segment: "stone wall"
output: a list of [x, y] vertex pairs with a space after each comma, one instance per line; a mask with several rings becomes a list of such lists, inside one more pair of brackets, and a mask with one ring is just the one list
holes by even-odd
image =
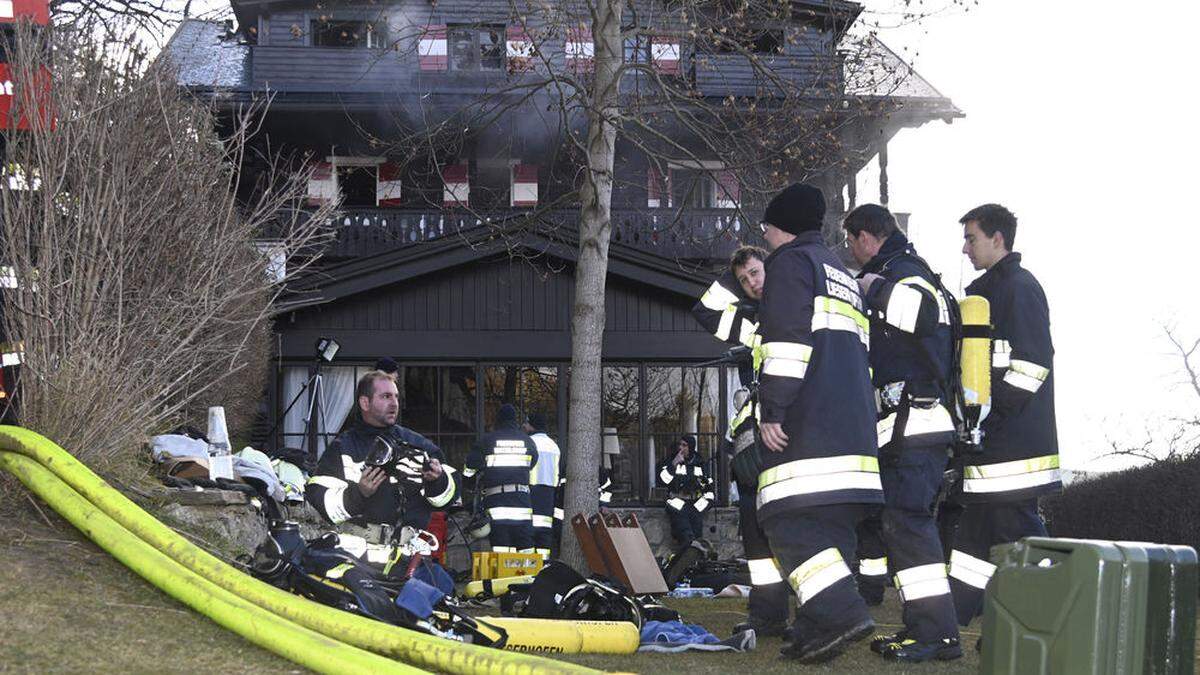
[[[166, 503], [156, 511], [172, 523], [190, 531], [208, 534], [220, 540], [212, 543], [235, 554], [252, 552], [267, 536], [266, 520], [241, 494], [210, 490], [203, 493], [191, 493], [174, 490], [163, 490], [162, 495]], [[705, 515], [706, 539], [714, 546], [721, 560], [743, 556], [743, 552], [738, 533], [738, 513], [736, 507], [714, 508]], [[648, 508], [613, 509], [617, 514], [636, 513], [655, 556], [666, 557], [678, 546], [671, 541], [669, 523], [663, 507]], [[464, 543], [458, 527], [465, 529], [469, 517], [460, 512], [451, 518], [459, 524], [449, 523], [448, 565], [456, 569], [470, 569], [470, 552], [487, 550], [487, 539], [472, 542], [469, 549]], [[286, 518], [300, 522], [302, 534], [309, 539], [333, 528], [322, 521], [318, 514], [306, 504], [295, 504], [286, 508]]]

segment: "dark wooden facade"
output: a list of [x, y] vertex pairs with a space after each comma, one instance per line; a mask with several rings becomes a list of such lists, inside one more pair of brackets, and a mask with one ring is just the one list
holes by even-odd
[[[474, 436], [488, 428], [500, 403], [509, 401], [550, 414], [553, 435], [565, 440], [577, 209], [569, 201], [576, 166], [560, 151], [565, 136], [583, 120], [547, 121], [548, 92], [490, 117], [471, 106], [538, 74], [499, 68], [426, 68], [421, 43], [433, 26], [489, 26], [510, 38], [516, 33], [508, 2], [406, 0], [334, 7], [301, 0], [233, 0], [238, 30], [198, 21], [185, 21], [166, 51], [179, 67], [181, 85], [231, 112], [247, 101], [273, 96], [258, 141], [262, 155], [282, 154], [318, 162], [328, 181], [310, 185], [310, 200], [342, 196], [340, 214], [322, 225], [332, 231], [317, 273], [276, 325], [279, 338], [270, 409], [281, 430], [272, 443], [300, 444], [305, 383], [318, 337], [336, 338], [342, 349], [325, 372], [325, 387], [345, 399], [348, 383], [385, 355], [401, 363], [402, 422], [429, 436], [459, 462]], [[647, 160], [631, 143], [618, 143], [603, 355], [602, 432], [620, 503], [644, 503], [662, 497], [653, 487], [653, 465], [682, 432], [696, 434], [720, 477], [729, 476], [721, 445], [735, 381], [731, 368], [703, 366], [725, 349], [690, 318], [690, 308], [737, 245], [759, 242], [753, 200], [725, 190], [719, 163], [676, 167], [704, 190], [684, 193], [651, 182]], [[796, 22], [781, 27], [789, 36], [780, 52], [757, 55], [776, 75], [818, 101], [836, 100], [846, 92], [838, 42], [861, 8], [852, 2], [798, 0]], [[859, 119], [841, 130], [852, 151], [838, 169], [811, 177], [831, 198], [828, 232], [834, 244], [845, 183], [902, 128], [962, 115], [923, 80], [926, 88], [887, 108], [887, 116]], [[772, 97], [772, 86], [739, 54], [705, 53], [696, 45], [679, 44], [676, 76], [705, 98]], [[322, 47], [321, 24], [371, 21], [383, 46]], [[449, 121], [460, 121], [465, 132], [451, 152], [426, 151], [399, 140]], [[661, 29], [676, 19], [659, 2], [638, 0], [639, 16]], [[564, 34], [552, 32], [544, 44], [552, 68], [569, 68]], [[634, 41], [625, 57], [651, 59], [651, 45]], [[445, 201], [458, 181], [470, 188], [461, 204]], [[336, 424], [347, 406], [343, 399], [324, 402]], [[645, 75], [631, 75], [621, 86], [631, 92]], [[297, 407], [284, 415], [288, 403], [299, 394]], [[242, 169], [253, 176], [253, 156]]]

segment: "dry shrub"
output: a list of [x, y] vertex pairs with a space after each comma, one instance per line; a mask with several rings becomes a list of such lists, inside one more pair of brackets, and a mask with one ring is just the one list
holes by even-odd
[[[294, 256], [316, 242], [315, 224], [325, 217], [279, 224], [279, 212], [303, 199], [307, 175], [275, 175], [254, 204], [239, 203], [234, 197], [240, 163], [257, 111], [222, 119], [222, 135], [218, 137], [213, 111], [182, 94], [167, 63], [149, 63], [137, 49], [62, 29], [43, 38], [54, 45], [49, 65], [24, 27], [14, 55], [16, 99], [33, 128], [5, 130], [10, 180], [0, 181], [3, 264], [10, 266], [18, 287], [4, 291], [5, 334], [22, 340], [24, 352], [17, 402], [21, 424], [52, 438], [99, 472], [129, 476], [144, 438], [186, 420], [203, 426], [202, 405], [225, 404], [236, 432], [252, 418], [269, 360], [271, 307], [286, 284], [270, 281], [268, 261], [256, 244], [268, 231], [276, 236], [271, 245], [289, 260], [288, 277], [302, 271]], [[55, 73], [49, 93], [33, 85], [48, 66]], [[53, 124], [32, 112], [38, 107], [53, 110]]]

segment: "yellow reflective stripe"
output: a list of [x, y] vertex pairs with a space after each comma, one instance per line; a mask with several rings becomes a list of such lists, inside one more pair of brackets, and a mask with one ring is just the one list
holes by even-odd
[[837, 456], [796, 460], [763, 470], [760, 474], [758, 483], [760, 489], [779, 482], [793, 478], [832, 474], [846, 472], [863, 472], [879, 474], [878, 458], [872, 456], [858, 455]]
[[1010, 372], [1015, 372], [1035, 379], [1039, 381], [1045, 381], [1049, 375], [1050, 369], [1029, 361], [1017, 359], [1010, 359]]
[[1041, 471], [1060, 468], [1060, 460], [1058, 454], [986, 465], [976, 465], [964, 467], [964, 478], [994, 478], [1031, 473]]
[[666, 503], [668, 507], [673, 509], [677, 511], [681, 511], [684, 507], [685, 503], [682, 499], [678, 498], [672, 498], [668, 499]]
[[996, 566], [987, 561], [975, 557], [958, 550], [953, 550], [950, 557], [949, 576], [978, 589], [985, 589], [988, 581], [995, 571]]
[[845, 564], [839, 551], [835, 548], [828, 548], [811, 557], [792, 571], [788, 578], [789, 583], [796, 593], [798, 600], [801, 605], [811, 600], [821, 592], [841, 579], [850, 576], [850, 570]]
[[[455, 482], [452, 475], [454, 468], [447, 465], [443, 465], [444, 472], [447, 480], [447, 488], [441, 493], [432, 497], [426, 495], [427, 500], [434, 508], [439, 508], [449, 503], [455, 497]], [[422, 487], [422, 495], [426, 488]]]
[[739, 342], [743, 345], [752, 348], [757, 345], [760, 339], [757, 333], [759, 326], [748, 319], [743, 319], [739, 338]]
[[882, 576], [887, 574], [887, 557], [861, 559], [859, 562], [859, 573], [866, 576]]
[[532, 509], [528, 507], [492, 507], [487, 509], [489, 517], [494, 521], [530, 521], [532, 517]]
[[461, 472], [464, 478], [470, 478], [474, 476], [477, 472], [477, 470], [471, 467], [465, 467]]
[[723, 312], [720, 318], [719, 323], [714, 335], [718, 340], [725, 341], [729, 341], [731, 334], [732, 326], [737, 314], [737, 306], [730, 304]]
[[924, 278], [919, 276], [912, 276], [901, 279], [898, 283], [908, 285], [915, 285], [920, 287], [929, 292], [936, 300], [939, 311], [939, 323], [946, 324], [950, 323], [946, 296], [938, 290], [934, 285]]
[[337, 565], [327, 571], [324, 576], [328, 579], [336, 580], [342, 578], [347, 571], [354, 569], [354, 565], [350, 563], [343, 563], [338, 565]]
[[1011, 348], [1010, 343], [1006, 340], [995, 339], [992, 344], [992, 368], [997, 369], [1009, 368], [1011, 361]]
[[914, 567], [899, 571], [895, 576], [895, 583], [904, 602], [943, 595], [949, 595], [951, 591], [948, 583], [946, 565], [942, 563], [934, 563]]
[[747, 420], [754, 411], [754, 404], [753, 400], [748, 399], [730, 422], [729, 427], [730, 430], [736, 430], [741, 424]]
[[923, 297], [918, 290], [903, 284], [896, 284], [892, 288], [884, 315], [885, 321], [902, 331], [910, 333], [914, 332]]
[[789, 342], [770, 342], [762, 345], [761, 351], [763, 359], [761, 373], [765, 375], [788, 377], [803, 379], [812, 353], [812, 347], [808, 344]]
[[860, 311], [850, 304], [842, 300], [827, 296], [815, 296], [814, 301], [814, 308], [811, 328], [813, 332], [825, 329], [842, 330], [858, 334], [861, 341], [866, 345], [869, 341], [869, 321]]
[[553, 527], [553, 522], [554, 518], [550, 516], [534, 514], [532, 517], [532, 523], [534, 528], [549, 528]]
[[486, 458], [486, 466], [491, 467], [503, 468], [506, 467], [527, 467], [531, 464], [532, 458], [525, 453], [520, 455], [488, 455]]
[[732, 304], [736, 305], [738, 299], [736, 295], [728, 289], [721, 285], [718, 281], [714, 281], [702, 296], [701, 303], [707, 308], [714, 311], [722, 311]]
[[757, 504], [760, 509], [775, 501], [792, 497], [841, 490], [881, 490], [877, 458], [868, 456], [844, 456], [794, 461], [760, 472]]
[[710, 500], [702, 497], [694, 502], [693, 506], [697, 511], [702, 513], [710, 504]]
[[559, 520], [563, 520], [565, 516], [564, 509], [555, 507], [554, 512], [554, 519]]
[[751, 582], [755, 586], [761, 586], [774, 584], [783, 582], [783, 578], [777, 562], [772, 558], [764, 558], [762, 559], [753, 559], [747, 561]]

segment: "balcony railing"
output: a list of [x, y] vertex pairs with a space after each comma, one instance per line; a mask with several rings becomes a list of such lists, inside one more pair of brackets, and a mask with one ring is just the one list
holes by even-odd
[[[546, 234], [576, 231], [579, 215], [578, 209], [501, 209], [484, 212], [447, 209], [416, 209], [347, 207], [323, 224], [330, 236], [321, 252], [326, 262], [336, 262], [402, 248], [441, 242], [453, 237], [474, 237], [489, 228], [505, 232], [534, 231]], [[644, 210], [613, 210], [611, 243], [668, 258], [701, 261], [727, 258], [741, 242], [762, 245], [761, 235], [742, 213], [731, 209], [642, 209]]]

